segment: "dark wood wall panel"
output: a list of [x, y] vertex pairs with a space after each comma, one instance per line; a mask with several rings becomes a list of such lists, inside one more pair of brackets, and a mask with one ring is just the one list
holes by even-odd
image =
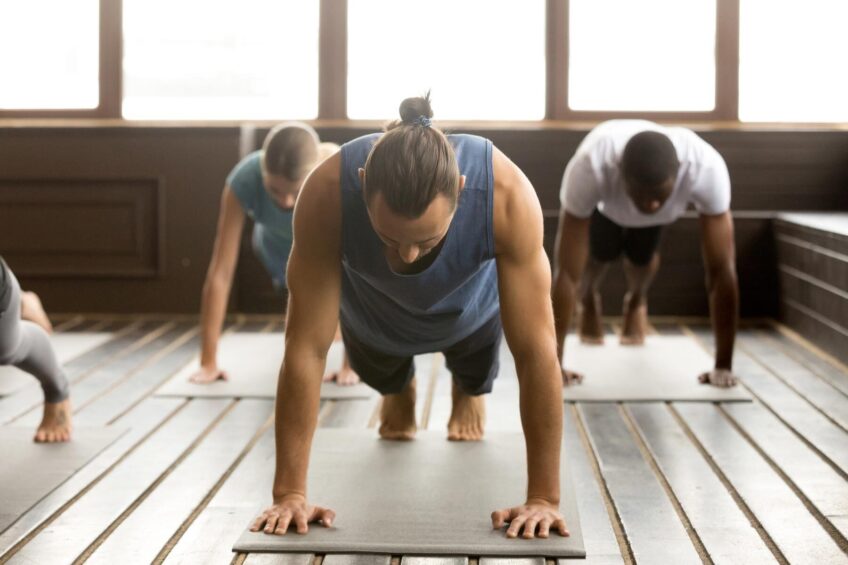
[[6, 260], [14, 266], [18, 277], [75, 277], [92, 276], [151, 277], [161, 274], [164, 258], [160, 256], [161, 228], [159, 214], [160, 184], [157, 179], [137, 180], [128, 179], [98, 180], [31, 179], [14, 181], [0, 181], [0, 240]]
[[827, 320], [823, 318], [818, 314], [787, 298], [782, 298], [781, 303], [781, 320], [796, 331], [835, 357], [848, 364], [848, 334], [841, 328], [836, 328]]
[[848, 236], [830, 231], [825, 223], [818, 228], [814, 219], [810, 225], [801, 225], [779, 218], [775, 224], [781, 302], [780, 315], [783, 321], [815, 343], [844, 361], [848, 361], [848, 256], [843, 253], [848, 247]]
[[[268, 127], [138, 127], [0, 127], [0, 215], [16, 207], [14, 222], [0, 228], [0, 253], [6, 254], [26, 285], [43, 294], [48, 307], [55, 311], [129, 312], [197, 312], [200, 292], [213, 243], [220, 193], [226, 175], [244, 151], [259, 147]], [[779, 310], [777, 273], [770, 216], [748, 212], [848, 209], [848, 131], [767, 131], [709, 130], [698, 132], [718, 149], [730, 166], [737, 234], [738, 266], [744, 316], [777, 315]], [[522, 128], [462, 129], [489, 138], [527, 174], [537, 190], [545, 215], [545, 244], [550, 254], [556, 231], [561, 175], [587, 129]], [[685, 218], [666, 230], [661, 271], [651, 292], [651, 311], [656, 314], [704, 315], [707, 311], [697, 219]], [[278, 312], [285, 297], [275, 293], [250, 248], [248, 226], [229, 307], [243, 312]], [[31, 198], [38, 185], [79, 189], [59, 223], [56, 200], [37, 214], [48, 232], [44, 241], [34, 234], [23, 197]], [[63, 234], [92, 257], [79, 262], [54, 260], [44, 250], [57, 248]], [[620, 270], [611, 271], [603, 293], [608, 313], [618, 312], [624, 285]], [[358, 127], [317, 127], [322, 139], [341, 143], [375, 130]], [[109, 214], [95, 213], [95, 201], [116, 189], [125, 203], [109, 209]], [[136, 245], [132, 259], [118, 257], [131, 247]]]
[[848, 256], [810, 243], [799, 238], [779, 232], [776, 235], [776, 243], [781, 265], [803, 273], [815, 273], [817, 279], [826, 284], [837, 288], [848, 289]]
[[[0, 230], [0, 251], [19, 275], [22, 285], [40, 293], [48, 310], [86, 312], [197, 312], [201, 287], [211, 253], [221, 191], [225, 176], [238, 159], [239, 128], [122, 127], [34, 128], [0, 128], [0, 215], [16, 217]], [[63, 258], [25, 247], [36, 231], [44, 229], [43, 244], [55, 247], [64, 242], [75, 254], [92, 256], [86, 259]], [[40, 198], [53, 203], [35, 215], [12, 208]], [[130, 247], [136, 250], [134, 260], [121, 259]], [[67, 216], [57, 213], [57, 207], [68, 211]], [[40, 225], [33, 225], [34, 218], [41, 218]]]

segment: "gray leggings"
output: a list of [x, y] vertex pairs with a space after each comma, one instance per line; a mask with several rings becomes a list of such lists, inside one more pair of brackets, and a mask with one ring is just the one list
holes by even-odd
[[59, 364], [47, 334], [39, 325], [21, 319], [21, 292], [19, 284], [13, 273], [7, 270], [11, 287], [11, 298], [8, 308], [0, 314], [0, 365], [12, 365], [32, 375], [39, 380], [47, 403], [58, 403], [67, 398], [69, 393], [68, 383], [64, 373]]

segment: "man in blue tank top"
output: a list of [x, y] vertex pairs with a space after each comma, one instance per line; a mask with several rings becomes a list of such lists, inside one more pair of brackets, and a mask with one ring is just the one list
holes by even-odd
[[448, 428], [449, 440], [481, 440], [486, 411], [482, 395], [490, 391], [497, 373], [501, 325], [515, 360], [519, 380], [521, 415], [527, 446], [527, 498], [522, 504], [491, 513], [493, 527], [500, 528], [508, 521], [507, 537], [547, 537], [550, 531], [569, 535], [560, 508], [559, 464], [562, 428], [562, 395], [550, 293], [550, 266], [542, 246], [542, 213], [535, 191], [521, 171], [485, 139], [466, 135], [446, 136], [432, 125], [429, 98], [410, 98], [401, 103], [401, 120], [390, 125], [385, 134], [357, 138], [313, 171], [299, 195], [294, 218], [294, 244], [289, 261], [288, 280], [290, 294], [284, 359], [279, 381], [276, 417], [277, 461], [272, 504], [252, 525], [252, 530], [283, 535], [291, 525], [303, 534], [311, 521], [331, 526], [335, 512], [308, 504], [305, 497], [309, 455], [318, 413], [321, 376], [338, 320], [352, 367], [364, 382], [383, 393], [380, 434], [384, 439], [411, 440], [416, 432], [413, 355], [441, 350], [453, 377], [453, 406]]

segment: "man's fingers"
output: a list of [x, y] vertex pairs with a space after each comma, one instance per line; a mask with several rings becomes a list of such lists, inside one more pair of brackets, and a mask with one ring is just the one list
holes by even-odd
[[[280, 517], [272, 533], [280, 535], [286, 535], [292, 520], [292, 515], [290, 511], [285, 511]], [[266, 527], [266, 533], [267, 531], [267, 525]]]
[[546, 517], [540, 521], [538, 529], [538, 538], [549, 538], [549, 532], [552, 521], [550, 518]]
[[297, 533], [302, 535], [308, 533], [307, 514], [302, 511], [297, 511], [294, 515], [294, 521]]
[[492, 512], [491, 517], [492, 521], [493, 529], [498, 529], [502, 528], [509, 514], [508, 510], [500, 510]]
[[571, 535], [567, 528], [564, 518], [560, 518], [555, 520], [552, 526], [555, 528], [559, 535], [565, 537]]
[[507, 529], [506, 536], [510, 538], [514, 538], [517, 537], [520, 531], [526, 520], [526, 516], [521, 515], [511, 520], [509, 528]]
[[331, 527], [333, 522], [335, 518], [335, 513], [332, 509], [316, 507], [314, 515], [318, 521], [322, 523], [324, 527]]
[[329, 373], [323, 377], [322, 381], [325, 382], [331, 382], [337, 379], [337, 374], [335, 373]]
[[265, 515], [265, 522], [264, 533], [273, 533], [277, 525], [279, 519], [279, 515], [275, 514]]
[[263, 515], [256, 518], [250, 527], [250, 531], [256, 532], [260, 530], [265, 523], [266, 519], [264, 512]]
[[533, 539], [535, 536], [536, 529], [539, 522], [539, 517], [535, 515], [532, 516], [525, 522], [523, 536], [526, 539]]

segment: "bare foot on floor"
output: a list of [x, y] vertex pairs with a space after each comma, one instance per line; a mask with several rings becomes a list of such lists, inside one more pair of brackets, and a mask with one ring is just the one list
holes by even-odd
[[645, 341], [645, 336], [647, 332], [647, 306], [643, 299], [634, 304], [629, 294], [625, 296], [623, 312], [623, 326], [620, 341], [621, 345], [643, 345]]
[[349, 366], [345, 366], [338, 371], [327, 374], [323, 379], [324, 382], [334, 382], [341, 386], [350, 386], [358, 384], [360, 381], [358, 374], [351, 368]]
[[580, 339], [582, 343], [599, 345], [604, 343], [604, 334], [601, 313], [601, 298], [599, 293], [596, 292], [592, 294], [590, 299], [583, 300], [579, 306], [578, 315], [578, 324]]
[[727, 388], [735, 386], [738, 381], [736, 377], [731, 370], [725, 369], [714, 369], [700, 375], [698, 379], [701, 384], [708, 384], [722, 388]]
[[188, 377], [190, 382], [198, 384], [207, 384], [212, 383], [218, 380], [228, 380], [228, 374], [224, 371], [217, 367], [217, 365], [212, 365], [210, 366], [202, 366]]
[[43, 418], [35, 434], [34, 441], [41, 443], [66, 442], [70, 440], [72, 428], [71, 417], [71, 410], [70, 399], [57, 403], [45, 403]]
[[28, 291], [21, 294], [21, 319], [35, 323], [41, 327], [49, 334], [53, 334], [53, 329], [52, 324], [49, 319], [37, 294]]
[[389, 440], [413, 440], [417, 429], [415, 418], [416, 382], [413, 377], [408, 386], [401, 393], [387, 395], [383, 397], [381, 408], [381, 424], [379, 431], [381, 438]]
[[326, 382], [335, 382], [341, 386], [349, 386], [358, 384], [360, 382], [360, 378], [356, 372], [351, 368], [348, 357], [346, 352], [345, 352], [341, 369], [338, 371], [332, 372], [324, 376], [323, 381]]
[[448, 440], [455, 441], [477, 441], [482, 440], [484, 434], [485, 418], [485, 400], [482, 395], [478, 396], [470, 396], [464, 393], [453, 382], [452, 395], [452, 410], [448, 425]]

